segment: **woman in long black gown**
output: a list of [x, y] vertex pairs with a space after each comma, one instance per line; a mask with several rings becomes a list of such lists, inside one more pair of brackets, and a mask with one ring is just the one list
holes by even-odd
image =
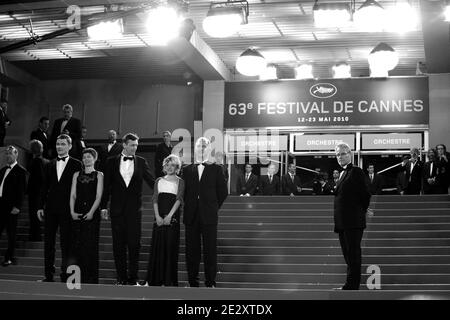
[[98, 251], [99, 243], [100, 213], [98, 209], [103, 191], [103, 174], [93, 168], [97, 157], [97, 153], [93, 148], [88, 148], [83, 150], [82, 154], [83, 168], [80, 172], [76, 172], [73, 177], [71, 193], [70, 206], [72, 218], [72, 256], [76, 265], [80, 266], [82, 283], [98, 283], [99, 273], [98, 275], [99, 264]]
[[166, 175], [157, 179], [155, 183], [153, 199], [153, 203], [155, 215], [155, 221], [153, 227], [150, 254], [147, 277], [147, 284], [153, 286], [178, 286], [178, 258], [180, 238], [180, 214], [182, 208], [184, 189], [184, 181], [176, 175], [179, 171], [182, 163], [177, 155], [170, 155], [163, 160], [163, 170]]

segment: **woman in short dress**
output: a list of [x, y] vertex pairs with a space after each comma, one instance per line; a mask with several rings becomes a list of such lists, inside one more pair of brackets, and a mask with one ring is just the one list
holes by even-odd
[[73, 177], [70, 202], [70, 206], [72, 218], [72, 255], [75, 260], [75, 264], [79, 266], [81, 271], [81, 283], [88, 283], [97, 284], [99, 276], [99, 249], [99, 240], [100, 216], [99, 207], [103, 190], [103, 174], [93, 168], [97, 157], [97, 152], [91, 148], [87, 148], [82, 151], [82, 156], [83, 168], [80, 172], [76, 172]]
[[177, 176], [181, 166], [181, 162], [178, 156], [174, 155], [170, 155], [163, 160], [163, 171], [166, 175], [155, 180], [153, 199], [155, 218], [153, 229], [147, 277], [147, 284], [153, 286], [178, 286], [178, 258], [180, 239], [180, 214], [183, 205], [184, 181]]

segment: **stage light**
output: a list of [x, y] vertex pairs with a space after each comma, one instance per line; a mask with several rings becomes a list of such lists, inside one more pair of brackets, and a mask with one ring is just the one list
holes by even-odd
[[212, 37], [228, 37], [236, 33], [240, 29], [241, 25], [248, 23], [249, 6], [247, 1], [228, 1], [226, 2], [221, 2], [211, 3], [207, 16], [203, 21], [203, 28], [206, 33]]
[[444, 9], [444, 17], [445, 21], [450, 22], [450, 3], [448, 0], [446, 6]]
[[295, 68], [295, 78], [298, 79], [310, 79], [314, 78], [312, 72], [312, 65], [308, 64], [302, 64]]
[[354, 22], [355, 26], [361, 31], [368, 32], [378, 32], [383, 30], [385, 26], [386, 16], [385, 10], [379, 3], [374, 0], [366, 0], [357, 11], [353, 14]]
[[348, 64], [344, 62], [336, 64], [332, 67], [333, 73], [333, 78], [351, 78], [351, 66]]
[[404, 2], [395, 4], [395, 6], [386, 10], [386, 31], [390, 31], [403, 33], [405, 32], [418, 30], [417, 29], [419, 17], [417, 12], [408, 2]]
[[122, 18], [114, 21], [103, 21], [96, 24], [87, 28], [87, 32], [89, 39], [95, 41], [104, 40], [117, 39], [122, 37], [123, 33], [123, 23]]
[[260, 75], [260, 80], [264, 81], [273, 80], [277, 80], [278, 78], [277, 73], [277, 69], [275, 65], [268, 65], [263, 71]]
[[320, 3], [320, 5], [317, 0], [316, 1], [313, 7], [313, 13], [315, 26], [321, 28], [340, 27], [344, 27], [350, 25], [352, 14], [351, 9], [349, 4], [345, 3]]
[[398, 53], [390, 46], [385, 43], [380, 43], [370, 52], [368, 59], [369, 64], [371, 73], [371, 77], [388, 77], [388, 71], [393, 70], [397, 65], [399, 60]]
[[267, 65], [265, 58], [256, 50], [252, 48], [249, 48], [241, 54], [238, 58], [236, 62], [236, 69], [242, 74], [248, 76], [258, 76], [263, 72]]
[[159, 7], [149, 10], [146, 24], [147, 30], [149, 37], [149, 41], [148, 41], [150, 45], [161, 46], [167, 45], [168, 42], [178, 36], [180, 31], [180, 27], [183, 20], [181, 16], [175, 8], [168, 6], [159, 6]]

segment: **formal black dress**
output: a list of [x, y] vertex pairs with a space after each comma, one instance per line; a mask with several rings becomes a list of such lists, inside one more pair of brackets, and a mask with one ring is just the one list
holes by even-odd
[[[92, 220], [88, 221], [73, 221], [72, 236], [73, 252], [73, 256], [81, 270], [81, 283], [98, 283], [99, 258], [98, 258], [100, 215], [99, 209], [97, 209]], [[97, 179], [98, 172], [94, 171], [88, 174], [81, 170], [77, 179], [76, 198], [74, 209], [77, 214], [87, 214], [91, 208], [96, 198], [98, 178]]]
[[[172, 217], [171, 224], [158, 226], [155, 220], [153, 228], [147, 277], [147, 281], [150, 286], [178, 286], [178, 258], [180, 239], [180, 212], [182, 207], [181, 205]], [[183, 181], [179, 178], [178, 183], [169, 181], [163, 178], [159, 178], [155, 184], [155, 190], [154, 201], [157, 201], [159, 214], [161, 218], [166, 217], [169, 213], [177, 200], [182, 200], [183, 190]]]

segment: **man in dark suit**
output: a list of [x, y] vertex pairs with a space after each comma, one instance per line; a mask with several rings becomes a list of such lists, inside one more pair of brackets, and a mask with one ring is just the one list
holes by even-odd
[[440, 186], [438, 178], [440, 169], [439, 165], [436, 162], [436, 151], [431, 148], [428, 152], [428, 161], [424, 164], [423, 173], [423, 188], [424, 194], [440, 194]]
[[443, 144], [439, 144], [436, 146], [437, 156], [436, 162], [440, 168], [438, 177], [439, 183], [439, 194], [448, 194], [448, 190], [450, 185], [450, 154], [446, 150], [446, 146]]
[[300, 179], [296, 174], [296, 167], [294, 163], [290, 163], [288, 167], [288, 173], [283, 176], [282, 179], [282, 191], [284, 195], [288, 195], [292, 196], [299, 195], [301, 192], [301, 184]]
[[28, 165], [29, 177], [27, 189], [29, 207], [28, 208], [30, 222], [29, 237], [29, 241], [42, 241], [41, 237], [40, 222], [37, 215], [37, 212], [39, 204], [40, 190], [44, 182], [45, 174], [45, 168], [49, 161], [43, 157], [43, 146], [40, 140], [30, 140], [30, 149], [33, 158]]
[[44, 244], [45, 266], [45, 275], [44, 282], [53, 282], [54, 274], [56, 271], [54, 264], [55, 260], [55, 243], [57, 231], [59, 227], [61, 254], [61, 272], [60, 276], [61, 282], [66, 282], [68, 277], [67, 268], [70, 264], [71, 236], [71, 226], [72, 218], [70, 212], [70, 198], [73, 174], [81, 170], [81, 162], [69, 156], [69, 151], [72, 146], [72, 141], [69, 135], [62, 134], [57, 137], [56, 142], [56, 146], [57, 158], [48, 163], [45, 167], [44, 178], [39, 199], [37, 215], [40, 221], [44, 221]]
[[162, 135], [163, 137], [163, 142], [158, 145], [156, 149], [155, 158], [155, 174], [156, 178], [161, 177], [165, 175], [163, 172], [163, 161], [166, 157], [170, 155], [172, 151], [171, 138], [171, 132], [169, 131], [164, 131]]
[[317, 179], [313, 182], [313, 194], [316, 195], [329, 195], [333, 194], [331, 185], [329, 184], [328, 179], [328, 174], [325, 172], [320, 172]]
[[332, 178], [329, 182], [329, 183], [331, 190], [331, 194], [334, 194], [337, 187], [337, 184], [339, 180], [340, 174], [339, 170], [333, 170]]
[[43, 147], [43, 151], [42, 156], [47, 159], [51, 158], [50, 157], [49, 152], [49, 139], [48, 134], [49, 122], [50, 122], [48, 118], [44, 116], [40, 118], [38, 128], [32, 132], [30, 136], [30, 140], [37, 140], [41, 142]]
[[6, 128], [11, 125], [11, 122], [7, 115], [7, 101], [3, 99], [2, 99], [0, 103], [0, 147], [4, 147], [4, 139], [6, 135]]
[[[107, 203], [111, 199], [109, 214], [111, 221], [113, 244], [113, 251], [117, 275], [117, 285], [137, 285], [139, 280], [138, 277], [141, 234], [142, 206], [142, 189], [144, 180], [153, 189], [155, 180], [145, 159], [136, 155], [139, 137], [135, 134], [129, 133], [123, 137], [123, 150], [121, 154], [117, 156], [108, 158], [106, 166], [104, 182], [104, 190], [101, 205], [101, 212], [104, 219], [108, 218]], [[129, 268], [127, 273], [127, 249], [128, 255]]]
[[276, 171], [276, 165], [272, 163], [268, 167], [268, 174], [260, 177], [258, 189], [259, 189], [259, 194], [264, 195], [280, 195], [281, 193], [281, 185], [279, 177], [275, 175]]
[[3, 266], [7, 266], [12, 264], [15, 262], [14, 255], [18, 215], [21, 210], [23, 200], [26, 188], [26, 170], [17, 163], [18, 151], [14, 146], [9, 146], [5, 148], [6, 163], [7, 165], [0, 170], [0, 239], [5, 227], [8, 235], [8, 247], [4, 256]]
[[381, 177], [377, 174], [375, 172], [374, 168], [374, 164], [369, 164], [367, 168], [366, 182], [369, 188], [369, 192], [373, 195], [377, 195], [381, 194], [382, 188], [382, 184]]
[[248, 163], [246, 164], [245, 165], [245, 172], [244, 174], [239, 176], [237, 180], [237, 193], [241, 196], [254, 196], [257, 190], [258, 181], [258, 177], [254, 174], [252, 172], [252, 165]]
[[402, 190], [401, 194], [416, 195], [420, 194], [422, 187], [422, 181], [423, 163], [419, 159], [419, 152], [418, 148], [412, 148], [410, 152], [411, 158], [408, 160], [404, 160], [402, 164], [401, 168], [405, 173], [405, 182], [406, 184], [404, 190]]
[[[81, 141], [80, 143], [81, 135], [82, 125], [80, 120], [73, 117], [73, 107], [69, 104], [67, 104], [62, 107], [63, 113], [63, 118], [56, 119], [53, 125], [50, 143], [51, 148], [55, 148], [57, 137], [61, 134], [66, 134], [70, 136], [72, 141], [72, 146], [69, 155], [77, 159], [81, 160]], [[52, 157], [53, 157], [58, 153], [53, 150]]]
[[339, 234], [340, 243], [345, 261], [347, 265], [347, 277], [345, 285], [340, 289], [345, 290], [358, 290], [360, 285], [361, 277], [361, 243], [363, 232], [366, 227], [366, 214], [372, 214], [368, 209], [371, 196], [366, 183], [364, 174], [361, 168], [352, 165], [351, 161], [352, 157], [352, 153], [350, 147], [344, 143], [340, 143], [335, 148], [337, 160], [339, 164], [344, 170], [341, 172], [339, 181], [336, 190], [334, 202], [334, 231]]
[[103, 172], [106, 170], [106, 163], [108, 158], [113, 157], [120, 155], [123, 149], [123, 146], [121, 142], [117, 141], [117, 134], [115, 130], [110, 130], [108, 133], [108, 144], [106, 145], [101, 146], [100, 151], [100, 155], [101, 159], [99, 163], [99, 170]]
[[225, 200], [228, 194], [227, 188], [221, 167], [209, 160], [211, 155], [210, 142], [207, 138], [201, 137], [196, 141], [195, 148], [195, 157], [196, 163], [186, 166], [183, 171], [183, 178], [185, 182], [184, 209], [183, 221], [186, 231], [186, 260], [188, 275], [188, 279], [190, 287], [199, 287], [199, 271], [202, 242], [203, 244], [203, 250], [205, 278], [205, 283], [206, 287], [216, 287], [216, 281], [215, 281], [217, 270], [217, 239], [218, 211]]

